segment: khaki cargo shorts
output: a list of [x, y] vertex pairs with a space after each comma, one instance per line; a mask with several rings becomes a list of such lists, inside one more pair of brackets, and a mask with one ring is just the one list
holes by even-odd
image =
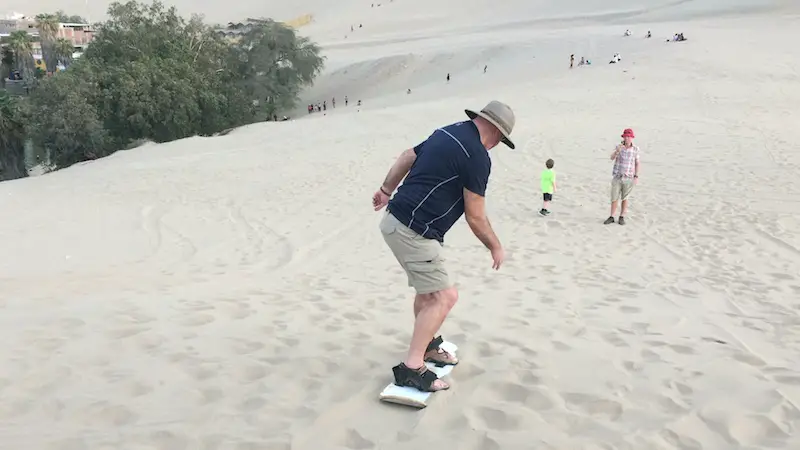
[[417, 294], [426, 294], [451, 288], [452, 284], [444, 265], [443, 247], [441, 243], [434, 239], [425, 238], [403, 224], [394, 216], [387, 211], [380, 224], [380, 230], [385, 241], [402, 267], [406, 272], [408, 279], [408, 285], [416, 290]]
[[613, 178], [611, 185], [611, 202], [614, 202], [622, 200], [623, 201], [627, 200], [635, 186], [633, 178], [628, 178], [624, 179], [620, 178]]

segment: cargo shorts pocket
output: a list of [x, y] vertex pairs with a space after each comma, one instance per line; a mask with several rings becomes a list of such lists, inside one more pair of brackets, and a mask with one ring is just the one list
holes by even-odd
[[379, 225], [379, 229], [383, 235], [390, 235], [394, 233], [397, 229], [397, 225], [399, 222], [392, 216], [387, 212], [384, 216]]
[[439, 291], [449, 288], [452, 284], [444, 265], [444, 261], [439, 257], [429, 261], [420, 261], [418, 260], [406, 262], [405, 266], [408, 277], [408, 285], [414, 288], [418, 293], [423, 294]]

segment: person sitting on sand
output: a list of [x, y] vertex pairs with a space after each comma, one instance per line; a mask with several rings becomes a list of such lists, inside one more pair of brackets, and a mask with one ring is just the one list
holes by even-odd
[[615, 223], [614, 217], [617, 207], [617, 202], [621, 200], [621, 208], [618, 223], [623, 226], [626, 223], [624, 217], [626, 213], [628, 205], [628, 199], [635, 185], [637, 184], [640, 170], [640, 151], [638, 147], [633, 144], [634, 134], [633, 130], [629, 128], [623, 131], [622, 136], [623, 140], [621, 144], [617, 145], [610, 159], [614, 161], [612, 172], [611, 195], [611, 206], [610, 215], [603, 224]]
[[612, 58], [610, 62], [608, 63], [613, 64], [614, 64], [620, 61], [621, 61], [621, 57], [619, 53], [615, 53]]
[[652, 36], [650, 31], [648, 30], [646, 37], [647, 38], [651, 38]]
[[632, 34], [630, 30], [629, 29], [625, 31], [624, 36], [631, 36], [631, 34]]
[[[505, 257], [503, 248], [486, 216], [485, 198], [491, 167], [489, 151], [501, 142], [512, 149], [516, 147], [509, 138], [515, 123], [515, 116], [510, 107], [498, 101], [490, 101], [480, 112], [464, 111], [471, 120], [460, 121], [437, 129], [423, 142], [402, 152], [388, 172], [383, 183], [372, 197], [374, 211], [387, 208], [379, 227], [384, 240], [407, 275], [409, 284], [416, 292], [414, 303], [415, 322], [408, 352], [403, 362], [393, 367], [395, 384], [429, 392], [448, 389], [449, 385], [426, 367], [424, 361], [447, 365], [458, 364], [457, 358], [438, 347], [443, 341], [441, 336], [433, 338], [458, 298], [458, 292], [448, 273], [443, 256], [443, 236], [464, 215], [472, 231], [490, 251], [494, 270], [499, 269]], [[391, 199], [391, 195], [402, 179], [403, 183]]]

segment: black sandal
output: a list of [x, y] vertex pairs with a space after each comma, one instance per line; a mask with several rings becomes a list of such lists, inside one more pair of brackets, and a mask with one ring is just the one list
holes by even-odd
[[[444, 350], [440, 349], [440, 345], [444, 342], [442, 336], [437, 336], [430, 342], [426, 350], [426, 354], [431, 351], [436, 350], [441, 354], [442, 353], [450, 354]], [[426, 362], [430, 362], [439, 367], [443, 367], [447, 365], [458, 365], [458, 360], [454, 363], [441, 361], [433, 358], [429, 357], [425, 359]]]
[[399, 386], [415, 388], [423, 392], [435, 392], [449, 389], [449, 385], [441, 389], [433, 389], [434, 382], [439, 379], [437, 375], [423, 364], [422, 368], [416, 369], [409, 368], [403, 362], [392, 368], [395, 379], [395, 384]]

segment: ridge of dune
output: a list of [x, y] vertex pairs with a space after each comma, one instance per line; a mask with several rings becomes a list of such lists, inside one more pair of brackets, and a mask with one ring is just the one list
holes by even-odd
[[[775, 0], [659, 1], [644, 6], [629, 0], [594, 2], [403, 0], [325, 2], [313, 1], [223, 4], [231, 15], [254, 16], [269, 8], [287, 18], [313, 12], [316, 21], [300, 30], [321, 42], [329, 59], [325, 72], [301, 96], [301, 105], [290, 121], [253, 124], [220, 136], [146, 145], [56, 172], [0, 184], [0, 449], [443, 449], [664, 450], [797, 449], [800, 445], [800, 192], [800, 109], [800, 52], [796, 47], [798, 4]], [[434, 128], [465, 118], [463, 108], [479, 108], [495, 97], [515, 109], [517, 150], [494, 149], [486, 208], [509, 257], [499, 272], [492, 271], [489, 255], [461, 220], [446, 237], [448, 268], [459, 284], [460, 300], [440, 331], [459, 346], [460, 364], [449, 379], [452, 386], [421, 412], [380, 403], [377, 394], [391, 379], [391, 368], [405, 353], [412, 327], [411, 290], [379, 233], [369, 199], [399, 152], [425, 139]], [[628, 225], [601, 225], [608, 213], [609, 154], [623, 128], [634, 128], [643, 153], [643, 176], [633, 195]], [[540, 217], [539, 172], [552, 157], [560, 182], [550, 217]], [[326, 113], [306, 114], [305, 103], [329, 101]], [[592, 65], [569, 69], [569, 54], [591, 58]], [[196, 2], [196, 11], [220, 11], [219, 3]], [[686, 43], [664, 42], [675, 32], [686, 33]], [[482, 25], [487, 10], [502, 27]], [[607, 64], [616, 51], [622, 62]]]

